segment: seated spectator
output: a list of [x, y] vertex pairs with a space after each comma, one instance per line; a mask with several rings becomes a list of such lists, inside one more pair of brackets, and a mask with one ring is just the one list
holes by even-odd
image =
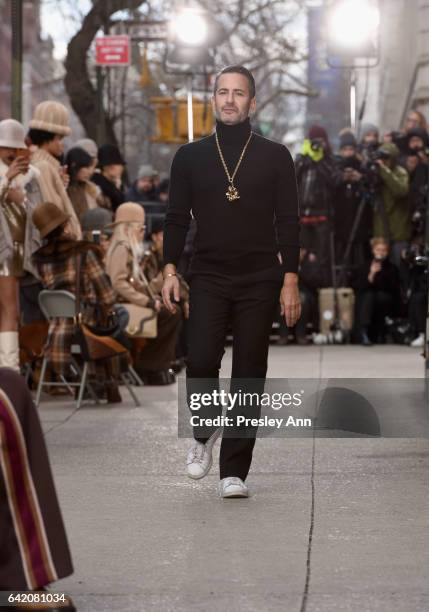
[[154, 178], [156, 172], [151, 164], [143, 164], [139, 169], [136, 179], [133, 184], [128, 190], [126, 194], [126, 200], [132, 202], [151, 202], [157, 200], [156, 187], [155, 189]]
[[97, 207], [87, 211], [82, 217], [81, 222], [84, 239], [100, 245], [105, 256], [106, 256], [112, 231], [108, 226], [112, 223], [113, 216], [111, 212], [101, 207]]
[[[163, 278], [162, 271], [164, 267], [163, 252], [163, 237], [164, 233], [163, 228], [164, 225], [162, 221], [154, 221], [150, 234], [150, 248], [145, 252], [142, 263], [142, 269], [145, 276], [150, 283], [153, 289], [157, 294], [161, 294], [163, 282]], [[187, 353], [187, 344], [186, 340], [187, 330], [187, 320], [189, 317], [189, 287], [183, 277], [178, 273], [180, 288], [180, 298], [182, 301], [184, 319], [177, 346], [176, 347], [176, 359], [172, 366], [174, 371], [177, 372], [181, 370], [184, 364], [184, 359]]]
[[389, 250], [389, 244], [382, 238], [373, 238], [371, 242], [372, 250], [372, 259], [361, 267], [358, 273], [356, 281], [356, 310], [355, 329], [358, 342], [369, 347], [374, 341], [383, 342], [384, 336], [385, 316], [394, 316], [398, 310], [400, 302], [400, 285], [398, 268], [388, 260]]
[[126, 163], [117, 146], [106, 144], [100, 147], [98, 151], [98, 162], [100, 171], [94, 173], [91, 179], [100, 189], [103, 197], [102, 206], [114, 212], [125, 201], [123, 185], [123, 174]]
[[147, 339], [147, 343], [140, 355], [140, 359], [135, 365], [136, 369], [146, 384], [169, 384], [175, 381], [174, 373], [169, 369], [175, 358], [175, 348], [182, 321], [182, 308], [178, 307], [175, 314], [171, 314], [163, 305], [158, 289], [153, 282], [148, 281], [141, 268], [145, 214], [144, 210], [138, 203], [124, 203], [117, 211], [113, 234], [107, 255], [107, 271], [112, 281], [113, 287], [118, 294], [120, 301], [154, 309], [157, 313], [158, 333], [156, 338]]
[[169, 178], [165, 178], [161, 180], [157, 189], [157, 197], [156, 199], [160, 202], [167, 204], [168, 204], [169, 194], [169, 182], [170, 184]]
[[89, 180], [93, 173], [93, 159], [87, 152], [77, 146], [68, 151], [66, 158], [66, 163], [70, 179], [67, 192], [80, 222], [82, 217], [85, 212], [102, 204], [102, 197], [100, 188]]
[[[95, 244], [84, 241], [77, 241], [70, 237], [69, 217], [58, 209], [54, 204], [47, 202], [38, 205], [33, 214], [33, 221], [46, 243], [33, 255], [33, 260], [37, 266], [44, 288], [52, 290], [66, 290], [76, 295], [77, 283], [76, 269], [77, 257], [81, 257], [81, 294], [83, 321], [90, 325], [105, 325], [107, 317], [115, 304], [116, 296], [104, 268], [101, 249]], [[73, 320], [66, 318], [56, 318], [50, 322], [46, 351], [47, 356], [55, 372], [67, 378], [71, 359], [70, 351], [75, 328]], [[117, 385], [111, 381], [105, 384], [108, 402], [121, 401]]]
[[418, 261], [417, 257], [424, 255], [425, 249], [425, 239], [423, 235], [414, 237], [409, 249], [402, 252], [401, 262], [399, 267], [400, 275], [403, 284], [406, 288], [406, 295], [408, 299], [408, 318], [411, 333], [410, 346], [420, 348], [424, 346], [425, 337], [426, 319], [428, 308], [428, 282], [427, 265], [422, 260]]
[[[0, 368], [0, 388], [2, 395], [0, 406], [0, 419], [2, 460], [0, 464], [0, 558], [0, 590], [27, 592], [44, 590], [48, 585], [62, 590], [55, 582], [73, 573], [73, 566], [68, 541], [58, 500], [45, 440], [38, 413], [23, 377], [8, 368]], [[63, 601], [53, 604], [24, 603], [9, 607], [1, 606], [1, 610], [48, 610], [68, 612], [76, 612], [76, 608], [68, 596]]]
[[[296, 342], [300, 345], [306, 345], [310, 343], [308, 334], [310, 327], [314, 332], [318, 327], [319, 323], [318, 304], [318, 289], [320, 285], [320, 279], [321, 271], [315, 254], [304, 249], [300, 249], [299, 282], [299, 288], [301, 303], [301, 316], [293, 329]], [[276, 344], [283, 345], [288, 344], [288, 328], [283, 315], [279, 320], [279, 338]]]

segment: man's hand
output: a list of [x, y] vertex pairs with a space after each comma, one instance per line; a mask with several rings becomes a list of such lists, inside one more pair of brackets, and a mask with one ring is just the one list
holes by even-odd
[[6, 173], [6, 176], [9, 181], [11, 180], [20, 174], [26, 174], [29, 168], [29, 158], [22, 156], [17, 156], [14, 160], [10, 165]]
[[285, 320], [288, 327], [293, 327], [299, 319], [301, 315], [301, 305], [298, 284], [297, 280], [290, 282], [286, 280], [282, 288], [280, 295], [281, 315], [285, 316]]
[[180, 290], [179, 281], [177, 276], [169, 276], [164, 279], [162, 290], [162, 294], [163, 302], [168, 311], [174, 314], [178, 308], [171, 302], [172, 295], [175, 301], [179, 302], [180, 298]]

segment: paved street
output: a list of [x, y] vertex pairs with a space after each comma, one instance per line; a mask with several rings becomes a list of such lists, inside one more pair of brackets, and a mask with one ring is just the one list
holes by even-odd
[[[136, 409], [124, 390], [125, 403], [119, 407], [84, 407], [76, 413], [73, 402], [45, 401], [40, 410], [75, 564], [75, 574], [54, 586], [72, 594], [81, 612], [198, 611], [375, 612], [426, 612], [429, 608], [429, 470], [429, 439], [364, 439], [258, 439], [248, 483], [253, 496], [246, 500], [220, 500], [215, 492], [218, 480], [215, 466], [205, 480], [196, 483], [184, 476], [184, 459], [189, 440], [177, 440], [176, 387], [138, 389], [143, 406]], [[361, 377], [422, 378], [423, 361], [417, 348], [385, 346], [366, 348], [356, 346], [302, 347], [271, 347], [269, 377]], [[225, 377], [229, 372], [231, 353], [229, 348], [223, 363]]]

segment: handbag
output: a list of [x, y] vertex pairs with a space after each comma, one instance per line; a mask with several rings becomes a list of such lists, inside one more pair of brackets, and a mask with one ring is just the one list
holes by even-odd
[[126, 308], [129, 314], [129, 321], [125, 331], [130, 337], [137, 338], [155, 338], [157, 335], [157, 311], [151, 308], [129, 303], [123, 303], [122, 305]]
[[80, 309], [81, 301], [81, 269], [82, 255], [76, 257], [76, 289], [75, 312], [75, 329], [73, 343], [78, 344], [84, 361], [97, 361], [109, 359], [116, 356], [127, 353], [127, 349], [114, 339], [106, 335], [98, 335], [86, 324], [82, 320], [82, 314]]

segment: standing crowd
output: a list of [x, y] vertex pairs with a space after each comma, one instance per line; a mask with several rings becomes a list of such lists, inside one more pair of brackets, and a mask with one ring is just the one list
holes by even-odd
[[[303, 311], [293, 335], [299, 344], [328, 342], [337, 330], [344, 332], [349, 340], [365, 345], [390, 341], [405, 343], [418, 347], [423, 346], [428, 294], [426, 254], [427, 250], [426, 221], [429, 180], [429, 138], [425, 117], [419, 112], [411, 110], [401, 131], [381, 134], [376, 125], [363, 124], [358, 137], [349, 129], [341, 130], [338, 155], [333, 153], [327, 133], [322, 126], [312, 125], [295, 161], [300, 202], [301, 230], [300, 288]], [[291, 341], [290, 331], [280, 322], [280, 344]], [[325, 298], [331, 293], [327, 288], [337, 288], [335, 304]]]

